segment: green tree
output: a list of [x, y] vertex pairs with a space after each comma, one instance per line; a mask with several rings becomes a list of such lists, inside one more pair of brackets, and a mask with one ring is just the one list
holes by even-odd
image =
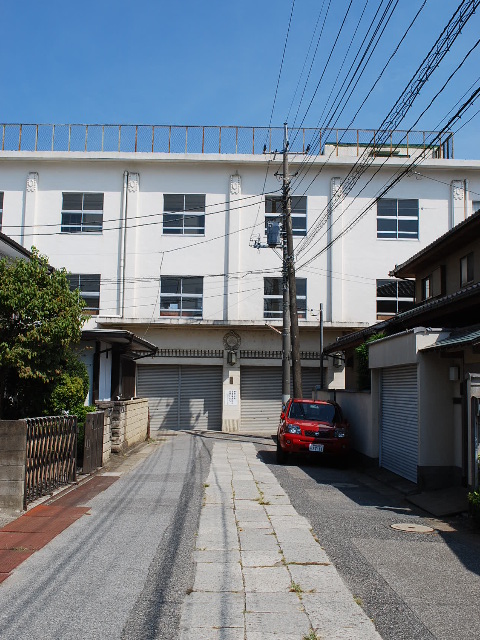
[[370, 390], [371, 386], [371, 381], [369, 365], [369, 344], [386, 336], [384, 333], [378, 333], [372, 335], [366, 339], [364, 343], [358, 346], [355, 351], [357, 370], [357, 384], [359, 390]]
[[83, 312], [84, 303], [77, 292], [70, 292], [65, 270], [53, 270], [48, 264], [48, 259], [33, 248], [31, 260], [0, 260], [0, 417], [13, 418], [48, 414], [59, 400], [59, 393], [52, 395], [57, 387], [67, 382], [66, 375], [71, 377], [69, 384], [85, 397], [85, 366], [74, 357], [71, 347], [80, 340], [82, 326], [85, 319]]

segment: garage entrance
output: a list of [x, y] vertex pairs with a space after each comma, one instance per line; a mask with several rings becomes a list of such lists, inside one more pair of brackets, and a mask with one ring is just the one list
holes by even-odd
[[221, 366], [159, 365], [144, 366], [138, 365], [137, 370], [137, 397], [148, 397], [149, 402], [151, 434], [166, 429], [190, 429], [221, 430], [222, 422], [222, 386], [223, 382]]

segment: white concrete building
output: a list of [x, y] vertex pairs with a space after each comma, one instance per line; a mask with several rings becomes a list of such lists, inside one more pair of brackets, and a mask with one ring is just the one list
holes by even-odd
[[[91, 315], [86, 329], [125, 330], [158, 347], [156, 356], [136, 353], [136, 370], [127, 367], [137, 395], [149, 396], [152, 428], [198, 428], [276, 431], [281, 395], [281, 251], [252, 246], [254, 238], [265, 244], [265, 218], [277, 212], [281, 183], [274, 173], [281, 170], [281, 157], [271, 151], [282, 146], [282, 130], [223, 127], [149, 127], [4, 125], [0, 155], [1, 231], [28, 248], [35, 245], [54, 267], [65, 267], [71, 274], [72, 286], [80, 287]], [[294, 217], [304, 395], [309, 396], [320, 379], [319, 308], [323, 304], [325, 345], [351, 330], [361, 328], [405, 308], [413, 299], [413, 285], [400, 281], [392, 288], [388, 273], [394, 263], [401, 263], [474, 211], [480, 188], [480, 162], [446, 159], [448, 144], [437, 145], [420, 160], [425, 135], [410, 133], [410, 142], [373, 148], [367, 144], [374, 132], [348, 132], [349, 145], [335, 131], [323, 136], [313, 131], [302, 130], [291, 132], [290, 170], [293, 175]], [[112, 390], [110, 373], [113, 353], [100, 337], [87, 354], [98, 367], [93, 392], [95, 400], [126, 392], [118, 385]], [[359, 215], [414, 158], [421, 163], [356, 222]], [[342, 193], [342, 183], [362, 154], [369, 166], [350, 192]], [[329, 359], [325, 364], [325, 379], [328, 386], [342, 386], [342, 363]], [[310, 140], [320, 140], [320, 154], [311, 156], [303, 152]], [[328, 204], [333, 195], [342, 202], [334, 208]]]

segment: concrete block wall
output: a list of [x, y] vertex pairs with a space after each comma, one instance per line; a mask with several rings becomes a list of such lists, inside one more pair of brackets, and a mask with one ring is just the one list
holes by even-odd
[[127, 447], [143, 441], [147, 438], [148, 420], [148, 399], [144, 398], [127, 401], [125, 402], [126, 406], [125, 439]]
[[110, 413], [111, 417], [111, 453], [119, 453], [139, 442], [143, 441], [147, 438], [148, 422], [148, 400], [144, 398], [125, 401], [98, 401], [96, 404], [99, 409]]
[[104, 464], [111, 458], [112, 444], [111, 434], [112, 432], [112, 410], [104, 410], [104, 430], [103, 445], [102, 464]]
[[20, 510], [24, 507], [25, 473], [26, 459], [26, 442], [27, 426], [25, 420], [7, 421], [3, 419], [0, 423], [0, 507], [9, 509]]

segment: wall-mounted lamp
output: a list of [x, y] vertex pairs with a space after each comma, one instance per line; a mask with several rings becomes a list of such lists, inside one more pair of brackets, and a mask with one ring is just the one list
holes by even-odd
[[334, 353], [332, 357], [333, 357], [333, 367], [336, 368], [341, 368], [343, 365], [344, 361], [343, 357], [341, 353]]
[[229, 351], [227, 355], [227, 361], [229, 365], [235, 365], [237, 361], [237, 355], [235, 351]]

